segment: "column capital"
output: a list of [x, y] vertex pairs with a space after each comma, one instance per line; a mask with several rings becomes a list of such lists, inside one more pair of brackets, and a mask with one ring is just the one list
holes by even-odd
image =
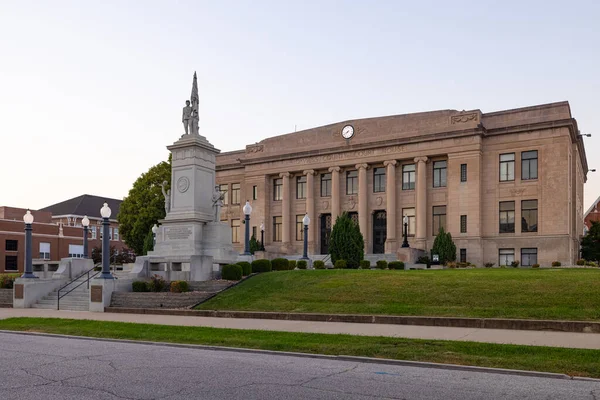
[[358, 170], [362, 169], [364, 168], [365, 170], [369, 168], [368, 164], [364, 163], [359, 163], [361, 164], [356, 164], [355, 168]]
[[413, 160], [418, 163], [421, 162], [425, 163], [429, 160], [428, 159], [427, 157], [417, 157]]
[[386, 166], [386, 167], [390, 165], [395, 166], [397, 165], [397, 161], [395, 160], [388, 160], [383, 162], [384, 166]]
[[305, 175], [316, 175], [316, 171], [312, 169], [310, 170], [304, 170], [303, 173]]
[[288, 172], [283, 172], [279, 174], [279, 177], [282, 178], [286, 177], [288, 178], [292, 175]]
[[334, 166], [336, 167], [331, 167], [327, 170], [330, 172], [340, 172], [341, 170], [342, 169], [338, 166]]

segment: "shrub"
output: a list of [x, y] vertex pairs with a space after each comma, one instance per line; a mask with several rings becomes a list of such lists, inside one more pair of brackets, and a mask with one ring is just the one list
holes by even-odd
[[359, 263], [358, 261], [353, 260], [349, 260], [348, 259], [346, 268], [351, 269], [358, 269], [360, 264]]
[[181, 293], [188, 292], [189, 290], [189, 285], [187, 281], [172, 281], [170, 285], [170, 292], [175, 293]]
[[237, 281], [241, 279], [242, 279], [242, 268], [240, 265], [236, 264], [228, 264], [223, 267], [222, 272], [222, 279], [227, 280]]
[[334, 268], [339, 269], [343, 269], [347, 268], [347, 264], [346, 260], [340, 260], [342, 259], [338, 260], [337, 260], [334, 265]]
[[17, 278], [14, 276], [4, 275], [0, 275], [0, 288], [8, 289], [12, 289], [14, 286], [14, 280]]
[[552, 261], [552, 267], [560, 267], [561, 265], [562, 264], [558, 261], [554, 261], [553, 263]]
[[453, 242], [451, 234], [444, 231], [444, 228], [440, 228], [440, 229], [434, 241], [432, 250], [432, 254], [435, 254], [439, 255], [439, 260], [440, 264], [446, 265], [447, 262], [456, 260], [456, 247]]
[[302, 270], [306, 270], [307, 268], [307, 261], [305, 260], [298, 260], [296, 264], [297, 268]]
[[485, 268], [491, 268], [496, 264], [494, 263], [488, 262], [484, 264]]
[[270, 261], [271, 260], [264, 259], [260, 259], [258, 260], [254, 260], [251, 264], [253, 273], [270, 272], [272, 269], [272, 265]]
[[347, 212], [343, 212], [336, 220], [331, 232], [329, 248], [329, 253], [334, 264], [339, 260], [351, 260], [357, 263], [364, 259], [364, 239], [357, 224], [350, 218]]
[[242, 267], [242, 272], [243, 276], [247, 276], [251, 274], [252, 272], [252, 267], [250, 263], [245, 261], [241, 261], [241, 262], [236, 263]]
[[253, 254], [257, 251], [260, 251], [261, 246], [259, 241], [252, 235], [249, 241], [249, 250], [251, 254]]
[[277, 271], [289, 270], [289, 263], [287, 259], [283, 258], [276, 258], [271, 261], [272, 269], [272, 270]]
[[426, 264], [428, 268], [430, 267], [431, 263], [431, 261], [429, 257], [425, 256], [420, 256], [417, 260], [417, 264]]
[[539, 268], [540, 266], [540, 265], [536, 263], [537, 264], [533, 264], [532, 267], [533, 268]]
[[453, 262], [447, 262], [446, 265], [447, 268], [453, 269], [457, 268], [457, 263]]
[[404, 270], [405, 266], [404, 262], [400, 261], [393, 261], [388, 263], [388, 267], [391, 271], [392, 269], [399, 270]]
[[595, 262], [591, 261], [586, 261], [585, 264], [585, 266], [597, 267], [598, 266]]
[[388, 266], [388, 264], [386, 260], [378, 260], [376, 263], [376, 267], [379, 269], [383, 270], [387, 268]]
[[295, 260], [288, 260], [288, 270], [293, 270], [295, 269], [297, 265], [297, 261]]
[[361, 260], [359, 264], [361, 269], [370, 269], [370, 261], [368, 260]]
[[315, 269], [325, 269], [325, 263], [321, 260], [315, 260], [313, 263], [314, 270]]
[[159, 275], [154, 275], [152, 276], [148, 286], [149, 291], [156, 292], [161, 292], [165, 290], [167, 286], [167, 284], [165, 280]]
[[583, 259], [578, 259], [580, 260], [577, 260], [576, 264], [580, 266], [584, 266], [586, 263], [587, 262]]
[[135, 292], [149, 292], [148, 283], [144, 281], [135, 281], [133, 282], [132, 283], [132, 291]]
[[511, 262], [511, 267], [516, 268], [519, 266], [520, 262], [518, 260], [514, 260], [516, 261]]

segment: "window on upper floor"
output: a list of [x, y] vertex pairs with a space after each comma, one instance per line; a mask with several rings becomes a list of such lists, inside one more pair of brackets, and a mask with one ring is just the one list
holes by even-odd
[[281, 242], [282, 240], [282, 217], [280, 216], [277, 216], [273, 217], [273, 241], [276, 242]]
[[69, 250], [68, 257], [71, 258], [84, 258], [83, 245], [79, 245], [69, 244]]
[[307, 183], [307, 177], [304, 175], [296, 177], [296, 198], [299, 199], [305, 199], [306, 197]]
[[232, 219], [231, 222], [232, 238], [232, 242], [235, 243], [239, 243], [240, 239], [240, 219]]
[[15, 255], [6, 255], [5, 258], [5, 271], [17, 271], [18, 269], [18, 257]]
[[7, 239], [5, 243], [5, 250], [8, 251], [18, 251], [18, 240], [13, 240]]
[[231, 204], [233, 205], [240, 204], [240, 201], [241, 197], [240, 192], [241, 184], [239, 183], [232, 183], [231, 186]]
[[273, 180], [273, 200], [277, 201], [281, 201], [282, 199], [283, 178], [277, 178]]
[[223, 200], [223, 205], [228, 205], [229, 203], [229, 194], [227, 193], [228, 191], [228, 184], [223, 184], [219, 185], [219, 190], [223, 196], [224, 193]]
[[93, 240], [97, 239], [97, 227], [95, 226], [91, 226], [91, 239]]
[[321, 197], [327, 197], [331, 196], [332, 182], [332, 174], [330, 173], [323, 173], [325, 174], [321, 174]]
[[461, 215], [460, 218], [460, 232], [463, 233], [467, 233], [467, 215]]
[[530, 180], [538, 178], [538, 153], [535, 149], [534, 151], [521, 152], [521, 180]]
[[415, 164], [407, 164], [402, 166], [402, 171], [403, 175], [402, 182], [402, 190], [415, 190], [415, 177], [416, 169]]
[[257, 200], [258, 193], [257, 192], [257, 185], [254, 185], [252, 188], [252, 200]]
[[439, 232], [441, 228], [447, 229], [445, 224], [446, 220], [446, 206], [433, 206], [433, 231], [432, 233], [435, 237]]
[[521, 203], [521, 216], [522, 232], [537, 232], [538, 228], [538, 200], [523, 200]]
[[514, 181], [515, 177], [515, 171], [514, 173], [515, 163], [515, 153], [508, 153], [506, 154], [500, 154], [499, 162], [500, 162], [499, 168], [500, 172], [500, 181]]
[[508, 201], [506, 202], [499, 202], [499, 233], [515, 233], [515, 201]]
[[119, 241], [119, 228], [113, 228], [113, 240], [118, 241]]
[[378, 192], [385, 192], [386, 188], [386, 172], [385, 168], [381, 167], [378, 167], [373, 169], [373, 192], [377, 193]]
[[42, 242], [40, 242], [39, 247], [39, 258], [42, 259], [50, 259], [50, 243]]
[[433, 161], [433, 187], [446, 187], [447, 183], [447, 161]]
[[462, 182], [466, 182], [467, 180], [467, 164], [461, 164], [460, 175], [460, 181]]
[[403, 214], [402, 219], [404, 225], [404, 217], [407, 217], [407, 232], [408, 236], [413, 236], [415, 235], [416, 227], [415, 220], [416, 222], [415, 213], [415, 208], [403, 208], [402, 211]]
[[348, 171], [346, 174], [346, 194], [349, 195], [353, 195], [358, 194], [358, 171], [354, 170], [352, 171]]

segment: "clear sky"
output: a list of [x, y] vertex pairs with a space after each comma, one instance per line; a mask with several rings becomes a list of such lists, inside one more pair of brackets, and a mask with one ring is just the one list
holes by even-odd
[[235, 150], [268, 137], [349, 119], [444, 109], [481, 109], [483, 113], [518, 107], [567, 100], [582, 132], [595, 135], [585, 139], [589, 165], [599, 173], [589, 173], [585, 191], [585, 209], [600, 195], [600, 116], [599, 104], [600, 88], [600, 1], [328, 1], [221, 1], [63, 1], [59, 0], [37, 1], [0, 0], [0, 205], [39, 208], [85, 193], [117, 198], [125, 197], [134, 180], [151, 166], [169, 157], [166, 147], [182, 134], [181, 109], [190, 94], [193, 71], [198, 71], [200, 99], [200, 132], [222, 151]]

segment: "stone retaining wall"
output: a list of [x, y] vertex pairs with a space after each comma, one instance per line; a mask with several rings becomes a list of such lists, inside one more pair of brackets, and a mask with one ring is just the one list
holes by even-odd
[[188, 308], [200, 302], [213, 294], [209, 292], [193, 292], [181, 293], [159, 292], [113, 292], [111, 300], [111, 307], [124, 308], [162, 308], [173, 309]]
[[12, 307], [13, 303], [13, 289], [0, 289], [0, 307], [6, 308], [7, 307]]

